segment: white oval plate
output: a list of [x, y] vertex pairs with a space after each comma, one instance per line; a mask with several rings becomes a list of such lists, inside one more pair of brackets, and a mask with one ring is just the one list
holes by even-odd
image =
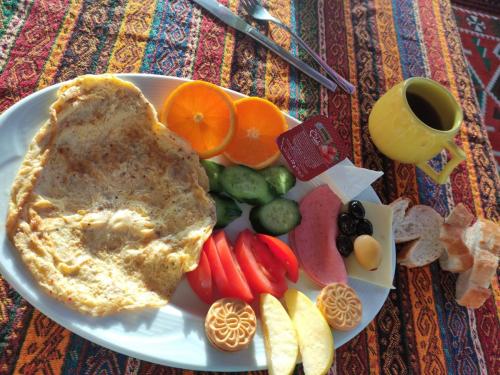
[[[185, 369], [212, 371], [234, 371], [257, 370], [266, 368], [266, 360], [260, 324], [255, 338], [249, 349], [233, 354], [223, 353], [213, 348], [205, 338], [203, 322], [208, 307], [195, 296], [185, 279], [179, 285], [170, 303], [160, 309], [124, 313], [102, 318], [88, 317], [68, 308], [43, 292], [22, 262], [16, 250], [6, 238], [5, 223], [11, 186], [33, 136], [48, 117], [50, 104], [55, 100], [57, 90], [61, 83], [37, 92], [25, 98], [4, 112], [0, 118], [0, 270], [4, 278], [29, 302], [47, 316], [76, 334], [112, 350], [147, 361]], [[350, 278], [349, 283], [357, 292], [363, 304], [363, 315], [361, 324], [349, 332], [334, 332], [335, 348], [339, 347], [354, 337], [370, 323], [381, 308], [390, 290]], [[137, 85], [152, 104], [158, 109], [170, 91], [187, 80], [177, 78], [143, 74], [119, 74], [118, 76]], [[300, 279], [294, 286], [314, 300], [320, 290], [302, 273]], [[240, 229], [249, 226], [247, 207], [244, 214], [227, 229], [232, 240]], [[380, 202], [373, 189], [369, 188], [357, 197], [363, 200]], [[299, 199], [307, 186], [300, 186], [299, 190], [294, 188], [289, 195], [293, 199]], [[290, 128], [299, 123], [296, 119], [286, 116]], [[234, 99], [244, 96], [234, 91], [226, 90]], [[395, 247], [392, 251], [392, 274], [395, 268]]]

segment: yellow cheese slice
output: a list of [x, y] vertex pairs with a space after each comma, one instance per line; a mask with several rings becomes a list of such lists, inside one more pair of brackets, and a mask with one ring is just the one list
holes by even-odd
[[393, 278], [394, 276], [392, 268], [392, 218], [393, 212], [390, 206], [368, 202], [362, 202], [366, 212], [365, 217], [373, 224], [373, 236], [381, 245], [383, 255], [381, 263], [377, 270], [372, 271], [368, 271], [360, 266], [353, 253], [345, 259], [345, 264], [347, 272], [350, 277], [371, 283], [386, 288], [393, 288]]

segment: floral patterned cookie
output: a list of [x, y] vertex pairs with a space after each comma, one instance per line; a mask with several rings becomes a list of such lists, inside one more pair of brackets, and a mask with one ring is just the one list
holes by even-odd
[[205, 321], [205, 331], [208, 338], [211, 343], [220, 350], [232, 352], [240, 350], [248, 346], [255, 334], [257, 325], [255, 313], [251, 307], [243, 301], [231, 298], [223, 298], [213, 303], [208, 312]]
[[355, 291], [349, 285], [342, 283], [333, 283], [324, 287], [317, 299], [316, 303], [318, 308], [322, 313], [329, 324], [333, 329], [344, 331], [352, 329], [360, 323], [362, 316], [362, 305], [360, 300]]

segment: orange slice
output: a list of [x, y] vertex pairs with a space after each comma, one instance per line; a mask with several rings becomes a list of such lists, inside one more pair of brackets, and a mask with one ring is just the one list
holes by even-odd
[[230, 142], [234, 134], [236, 120], [235, 107], [230, 96], [219, 87], [210, 83], [201, 81], [192, 81], [180, 85], [167, 97], [160, 114], [160, 120], [171, 130], [189, 142], [201, 158], [208, 158], [221, 153]]
[[276, 138], [282, 133], [287, 130], [288, 126], [284, 116], [280, 110], [272, 103], [264, 99], [253, 97], [236, 100], [235, 103], [238, 118], [235, 134], [232, 140], [223, 153], [228, 159], [234, 163], [245, 165], [255, 169], [263, 168], [271, 164], [280, 157], [280, 153], [276, 143]]

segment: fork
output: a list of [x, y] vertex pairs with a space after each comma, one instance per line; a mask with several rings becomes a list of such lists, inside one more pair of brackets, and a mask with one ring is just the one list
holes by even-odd
[[241, 0], [241, 3], [248, 14], [256, 20], [265, 21], [269, 21], [274, 23], [288, 32], [293, 37], [297, 40], [298, 44], [308, 52], [314, 59], [341, 88], [346, 92], [352, 95], [355, 91], [355, 87], [349, 82], [341, 76], [328, 65], [305, 41], [296, 34], [285, 24], [270, 14], [267, 9], [262, 6], [260, 0]]

